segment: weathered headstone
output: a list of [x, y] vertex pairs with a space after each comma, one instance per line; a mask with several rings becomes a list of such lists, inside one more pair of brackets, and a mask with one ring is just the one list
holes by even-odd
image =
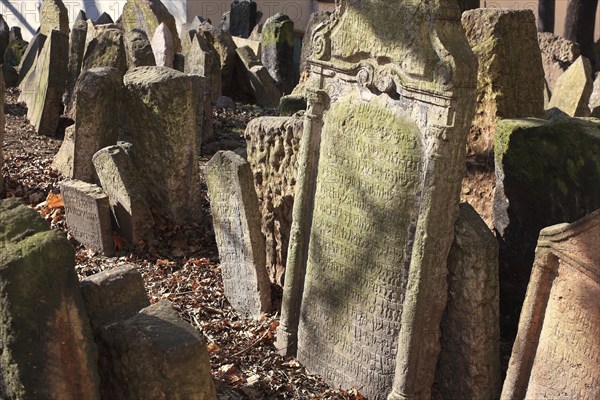
[[600, 207], [600, 123], [576, 119], [567, 119], [551, 122], [534, 119], [524, 120], [507, 120], [499, 122], [496, 141], [496, 190], [494, 202], [494, 212], [495, 228], [500, 245], [499, 270], [501, 295], [500, 299], [503, 337], [511, 341], [516, 333], [520, 309], [524, 298], [531, 271], [537, 239], [542, 228], [559, 223], [576, 221]]
[[249, 82], [253, 96], [257, 104], [266, 107], [277, 107], [281, 97], [281, 93], [268, 71], [260, 62], [249, 46], [236, 48], [236, 52], [241, 62], [241, 67], [246, 78]]
[[236, 46], [237, 47], [241, 47], [246, 46], [250, 47], [255, 55], [260, 59], [262, 52], [262, 43], [259, 41], [254, 40], [247, 38], [242, 38], [234, 36], [232, 36], [232, 38]]
[[312, 39], [312, 35], [314, 31], [318, 25], [324, 22], [330, 17], [331, 13], [324, 11], [312, 12], [302, 40], [302, 45], [300, 63], [300, 69], [301, 81], [308, 76], [309, 71], [309, 67], [308, 60], [311, 57], [314, 50], [313, 45]]
[[446, 303], [446, 263], [458, 210], [461, 180], [465, 162], [464, 145], [475, 107], [476, 63], [461, 26], [459, 11], [454, 1], [425, 2], [397, 1], [392, 8], [377, 0], [341, 2], [330, 20], [312, 35], [317, 48], [310, 62], [312, 73], [307, 82], [308, 106], [300, 150], [299, 168], [284, 288], [281, 323], [278, 330], [276, 347], [289, 354], [297, 348], [297, 360], [335, 386], [360, 388], [360, 393], [372, 400], [430, 397], [439, 347], [439, 326]]
[[129, 69], [141, 66], [155, 66], [156, 63], [152, 47], [149, 39], [146, 33], [140, 29], [134, 29], [125, 33], [124, 40], [128, 69]]
[[46, 36], [36, 33], [30, 41], [21, 59], [19, 66], [19, 78], [18, 85], [22, 82], [29, 73], [34, 65], [42, 48], [46, 40]]
[[45, 41], [42, 49], [34, 64], [20, 84], [21, 93], [19, 99], [27, 104], [28, 109], [27, 117], [39, 135], [55, 136], [61, 112], [61, 103], [66, 84], [68, 69], [69, 40], [68, 35], [55, 30], [53, 30]]
[[173, 68], [173, 62], [175, 54], [174, 47], [173, 37], [167, 26], [162, 22], [156, 29], [152, 38], [151, 43], [157, 67], [158, 66], [163, 66]]
[[131, 145], [121, 144], [102, 149], [93, 156], [93, 163], [102, 189], [107, 194], [114, 219], [119, 233], [130, 243], [134, 244], [152, 235], [153, 218], [145, 198], [145, 189], [141, 181], [141, 175], [131, 160]]
[[88, 28], [86, 15], [84, 11], [80, 11], [74, 23], [70, 33], [69, 48], [69, 53], [68, 72], [66, 86], [66, 91], [63, 100], [65, 107], [65, 114], [69, 114], [71, 109], [74, 89], [82, 67], [84, 55], [85, 43]]
[[96, 36], [91, 41], [87, 47], [83, 62], [82, 71], [93, 68], [108, 67], [116, 68], [119, 71], [121, 78], [127, 70], [127, 62], [122, 30], [111, 28], [105, 29], [96, 29]]
[[591, 113], [591, 116], [596, 118], [600, 117], [600, 75], [596, 75], [596, 77], [594, 80], [593, 88], [588, 105]]
[[0, 198], [4, 197], [5, 190], [4, 185], [3, 169], [4, 161], [3, 148], [5, 132], [5, 126], [4, 103], [4, 95], [5, 91], [4, 80], [1, 76], [0, 79]]
[[206, 344], [201, 336], [192, 326], [180, 319], [168, 301], [164, 300], [143, 309], [134, 316], [124, 321], [117, 322], [105, 327], [102, 333], [103, 342], [110, 348], [113, 364], [111, 383], [112, 392], [108, 398], [116, 400], [143, 399], [183, 399], [216, 400], [216, 396]]
[[546, 80], [550, 94], [554, 91], [554, 88], [559, 77], [566, 71], [568, 67], [574, 63], [581, 54], [580, 49], [578, 44], [562, 37], [549, 32], [538, 32], [538, 41], [542, 56], [543, 64]]
[[232, 37], [228, 32], [224, 32], [214, 28], [209, 22], [203, 22], [198, 25], [198, 30], [211, 38], [211, 44], [219, 58], [220, 62], [221, 82], [221, 91], [224, 95], [228, 95], [233, 89], [232, 87], [234, 74], [234, 70], [237, 58], [236, 53], [236, 45]]
[[112, 18], [108, 13], [104, 12], [95, 20], [93, 21], [94, 25], [98, 25], [113, 24], [114, 22]]
[[40, 10], [40, 33], [46, 36], [50, 36], [53, 30], [57, 30], [67, 35], [69, 34], [69, 18], [68, 11], [62, 0], [44, 0], [41, 5]]
[[5, 23], [4, 19], [0, 13], [0, 60], [4, 60], [4, 54], [8, 46], [10, 39], [10, 28], [6, 22]]
[[73, 112], [75, 120], [75, 125], [67, 129], [62, 145], [53, 162], [53, 167], [69, 178], [82, 180], [90, 183], [94, 182], [95, 175], [92, 160], [93, 155], [99, 150], [107, 146], [116, 144], [119, 133], [119, 119], [117, 118], [122, 89], [121, 73], [115, 68], [93, 68], [82, 72], [78, 80], [74, 92], [74, 101]]
[[225, 295], [235, 310], [258, 319], [262, 313], [269, 312], [271, 305], [270, 284], [265, 265], [265, 240], [261, 232], [261, 226], [258, 201], [249, 164], [240, 156], [230, 151], [218, 151], [207, 164], [205, 173], [216, 240], [219, 250]]
[[168, 27], [172, 35], [175, 52], [181, 52], [181, 45], [177, 31], [175, 19], [160, 0], [127, 0], [123, 8], [123, 12], [121, 17], [124, 31], [127, 33], [135, 29], [140, 29], [147, 33], [148, 38], [153, 37], [155, 31], [162, 22]]
[[294, 115], [297, 111], [305, 111], [307, 107], [306, 97], [299, 95], [289, 95], [285, 96], [282, 96], [280, 101], [279, 108], [279, 116], [290, 116]]
[[197, 144], [196, 119], [197, 105], [193, 97], [193, 78], [173, 69], [155, 66], [157, 67], [138, 67], [128, 71], [124, 78], [126, 90], [125, 106], [128, 111], [128, 125], [132, 132], [133, 156], [134, 164], [144, 175], [144, 181], [148, 190], [148, 198], [150, 203], [176, 222], [182, 222], [201, 219], [199, 199], [200, 185]]
[[46, 223], [36, 211], [21, 204], [17, 199], [0, 201], [0, 308], [0, 342], [2, 346], [2, 356], [0, 360], [0, 393], [4, 399], [63, 399], [68, 400], [99, 399], [97, 364], [97, 351], [94, 345], [88, 319], [85, 312], [74, 267], [74, 249], [64, 235], [54, 230], [49, 230]]
[[441, 325], [441, 349], [437, 366], [433, 397], [439, 399], [495, 399], [500, 390], [500, 351], [498, 257], [498, 244], [494, 235], [474, 209], [467, 203], [461, 203], [459, 216], [455, 225], [455, 238], [448, 257], [448, 302]]
[[229, 23], [229, 33], [234, 36], [239, 36], [247, 39], [250, 35], [257, 22], [257, 4], [252, 0], [233, 0], [231, 4]]
[[287, 16], [279, 13], [268, 18], [263, 27], [262, 34], [262, 52], [261, 59], [263, 66], [267, 69], [279, 88], [283, 94], [290, 94], [294, 86], [294, 22]]
[[78, 180], [70, 180], [61, 182], [61, 190], [62, 198], [64, 203], [66, 223], [73, 237], [86, 247], [99, 251], [105, 255], [110, 256], [114, 254], [115, 250], [113, 241], [110, 214], [110, 207], [108, 198], [104, 192], [98, 186]]
[[596, 399], [600, 397], [600, 281], [600, 209], [591, 214], [571, 224], [560, 224], [543, 229], [540, 233], [532, 273], [520, 318], [518, 335], [514, 345], [501, 398], [506, 400], [527, 399]]
[[185, 69], [184, 70], [186, 74], [198, 75], [206, 78], [207, 84], [210, 86], [205, 87], [206, 94], [210, 96], [210, 103], [214, 102], [221, 96], [222, 92], [221, 70], [220, 59], [216, 51], [203, 32], [198, 32], [190, 31], [191, 41], [188, 53], [186, 55]]
[[247, 145], [248, 161], [251, 168], [259, 203], [261, 218], [261, 229], [266, 241], [266, 265], [269, 277], [272, 283], [281, 287], [283, 286], [291, 226], [295, 187], [297, 176], [299, 148], [302, 135], [304, 118], [262, 117], [253, 120], [248, 124], [245, 133], [245, 137]]
[[588, 105], [593, 89], [592, 68], [590, 62], [587, 58], [580, 56], [557, 80], [553, 93], [547, 108], [549, 110], [556, 108], [572, 117], [586, 117], [590, 115], [590, 110]]

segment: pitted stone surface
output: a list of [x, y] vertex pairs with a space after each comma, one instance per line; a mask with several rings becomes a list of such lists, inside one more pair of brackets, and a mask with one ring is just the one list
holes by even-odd
[[40, 32], [42, 35], [49, 36], [53, 30], [57, 30], [67, 35], [69, 34], [69, 18], [68, 11], [62, 0], [44, 0], [41, 5], [40, 10]]

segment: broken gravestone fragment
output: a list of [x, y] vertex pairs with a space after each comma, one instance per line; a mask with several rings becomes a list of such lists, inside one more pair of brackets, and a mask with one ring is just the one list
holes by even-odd
[[590, 62], [587, 58], [580, 56], [558, 79], [551, 98], [547, 108], [549, 111], [555, 108], [572, 117], [586, 117], [590, 116], [589, 101], [592, 94], [593, 88], [592, 68]]
[[207, 164], [205, 173], [216, 239], [219, 250], [225, 295], [234, 309], [241, 313], [246, 314], [258, 319], [262, 313], [269, 312], [271, 305], [270, 283], [265, 266], [265, 244], [261, 229], [258, 201], [249, 164], [241, 157], [230, 151], [218, 151]]

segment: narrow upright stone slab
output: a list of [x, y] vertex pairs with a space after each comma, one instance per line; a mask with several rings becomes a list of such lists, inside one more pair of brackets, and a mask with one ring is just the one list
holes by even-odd
[[104, 327], [101, 337], [111, 351], [113, 366], [111, 385], [112, 391], [107, 398], [118, 400], [143, 399], [183, 399], [216, 400], [216, 394], [212, 376], [207, 347], [201, 335], [189, 324], [182, 320], [172, 308], [168, 301], [164, 300], [143, 309], [132, 318]]
[[57, 30], [67, 35], [69, 34], [69, 18], [68, 11], [62, 0], [44, 0], [41, 5], [40, 10], [40, 33], [46, 36], [50, 36], [53, 30]]
[[215, 102], [222, 95], [222, 79], [220, 59], [214, 47], [203, 32], [190, 31], [189, 33], [191, 42], [188, 51], [185, 56], [186, 58], [184, 72], [188, 74], [198, 75], [206, 78], [207, 82], [210, 86], [205, 89], [209, 92], [205, 93], [210, 95], [210, 103]]
[[137, 67], [127, 73], [124, 78], [126, 90], [125, 102], [128, 113], [128, 125], [132, 132], [133, 156], [134, 164], [144, 175], [143, 180], [148, 190], [148, 202], [176, 222], [197, 221], [201, 219], [199, 198], [200, 194], [200, 185], [197, 144], [196, 118], [197, 106], [193, 97], [194, 78], [168, 67]]
[[80, 11], [74, 23], [70, 34], [69, 47], [69, 54], [68, 71], [66, 87], [66, 91], [62, 102], [65, 104], [65, 114], [69, 114], [72, 104], [71, 104], [76, 82], [79, 76], [83, 62], [85, 46], [85, 42], [87, 35], [87, 18], [84, 11]]
[[87, 46], [82, 68], [83, 71], [93, 68], [108, 67], [117, 69], [122, 77], [127, 70], [127, 63], [122, 30], [112, 28], [96, 29], [96, 35]]
[[125, 33], [124, 40], [128, 69], [130, 69], [141, 66], [156, 66], [156, 63], [150, 41], [146, 33], [140, 29], [134, 29]]
[[216, 239], [219, 250], [225, 295], [234, 309], [241, 313], [253, 316], [258, 319], [262, 313], [269, 312], [271, 307], [270, 284], [265, 265], [265, 242], [261, 230], [258, 201], [249, 164], [241, 157], [230, 151], [218, 151], [208, 163], [206, 167], [206, 178]]
[[260, 209], [261, 219], [261, 229], [266, 241], [266, 266], [270, 281], [277, 286], [283, 287], [292, 219], [295, 189], [297, 178], [299, 150], [304, 124], [304, 118], [276, 117], [262, 117], [250, 121], [245, 131], [245, 137], [247, 145], [248, 161], [251, 168]]
[[39, 34], [39, 32], [34, 35], [30, 41], [27, 46], [19, 64], [19, 78], [17, 83], [20, 85], [21, 83], [27, 76], [33, 67], [44, 44], [47, 37], [44, 35]]
[[543, 64], [546, 80], [550, 94], [552, 94], [558, 79], [577, 59], [581, 54], [579, 45], [560, 36], [549, 32], [538, 32], [538, 41], [542, 56]]
[[45, 221], [33, 209], [23, 206], [17, 199], [0, 201], [0, 315], [0, 342], [2, 346], [2, 356], [0, 360], [0, 392], [5, 399], [32, 399], [99, 400], [97, 364], [97, 353], [79, 289], [77, 276], [74, 268], [74, 249], [64, 235], [54, 230], [49, 230]]
[[520, 318], [518, 335], [514, 345], [501, 397], [506, 400], [527, 399], [596, 399], [600, 397], [600, 281], [600, 209], [571, 224], [561, 224], [543, 229], [540, 233], [530, 282]]
[[122, 19], [123, 28], [126, 33], [136, 29], [141, 29], [146, 33], [149, 38], [153, 37], [155, 31], [162, 22], [168, 27], [172, 35], [175, 52], [181, 52], [181, 45], [177, 31], [175, 19], [160, 0], [127, 0], [123, 8]]
[[300, 150], [299, 168], [282, 307], [276, 347], [290, 353], [297, 347], [297, 359], [332, 385], [360, 388], [360, 393], [372, 400], [430, 398], [439, 348], [440, 324], [447, 300], [446, 263], [453, 237], [465, 160], [464, 145], [475, 107], [476, 62], [460, 24], [460, 13], [455, 1], [415, 2], [411, 0], [397, 1], [392, 8], [378, 0], [341, 1], [332, 17], [313, 34], [316, 50], [311, 60], [311, 75], [306, 83], [308, 106]]
[[290, 94], [294, 86], [294, 22], [287, 16], [279, 13], [268, 18], [263, 27], [262, 34], [262, 50], [261, 61], [283, 94]]
[[45, 41], [40, 53], [32, 68], [24, 78], [20, 85], [21, 92], [19, 100], [25, 102], [28, 108], [27, 117], [39, 135], [54, 136], [58, 127], [62, 98], [66, 85], [68, 69], [69, 40], [68, 35], [54, 29]]
[[135, 244], [152, 235], [153, 218], [145, 198], [146, 192], [142, 182], [142, 175], [133, 164], [131, 157], [131, 145], [124, 144], [107, 147], [97, 152], [93, 157], [93, 163], [101, 186], [109, 198], [112, 213], [119, 233], [130, 243]]
[[236, 53], [236, 45], [230, 33], [218, 30], [206, 21], [199, 24], [198, 29], [200, 32], [204, 32], [205, 36], [210, 36], [212, 46], [220, 60], [221, 86], [221, 91], [223, 95], [229, 95], [233, 89], [232, 87], [233, 83], [234, 73], [237, 58]]
[[5, 90], [4, 81], [3, 77], [0, 77], [0, 198], [4, 198], [5, 189], [4, 185], [3, 168], [4, 163], [3, 146], [4, 139], [5, 133], [5, 126], [4, 103], [4, 96]]
[[163, 66], [173, 68], [173, 62], [175, 54], [174, 47], [173, 37], [167, 26], [162, 22], [156, 29], [152, 38], [151, 43], [155, 60], [157, 66]]
[[252, 0], [232, 0], [229, 19], [229, 32], [234, 36], [238, 36], [244, 38], [248, 38], [252, 32], [257, 22], [257, 4]]
[[250, 47], [246, 46], [235, 49], [242, 64], [240, 66], [244, 70], [243, 72], [249, 82], [252, 92], [257, 104], [266, 107], [277, 107], [281, 97], [281, 93], [268, 71], [260, 62]]
[[587, 58], [580, 56], [558, 79], [548, 106], [548, 110], [556, 108], [572, 117], [586, 117], [590, 115], [590, 110], [588, 105], [593, 89], [593, 85], [592, 70], [590, 62]]
[[53, 167], [69, 178], [77, 179], [92, 183], [95, 177], [92, 157], [96, 152], [104, 147], [116, 144], [119, 131], [118, 113], [121, 95], [122, 85], [120, 72], [114, 68], [94, 68], [83, 72], [78, 79], [75, 90], [73, 112], [75, 120], [75, 125], [67, 129], [62, 145], [53, 162]]
[[98, 186], [77, 180], [71, 180], [61, 182], [61, 192], [64, 204], [66, 221], [68, 227], [73, 237], [85, 246], [99, 251], [108, 256], [113, 255], [115, 251], [113, 243], [109, 201], [107, 196]]
[[433, 398], [450, 400], [459, 399], [495, 399], [501, 387], [500, 366], [499, 288], [498, 275], [498, 244], [494, 235], [474, 209], [467, 203], [462, 202], [455, 228], [455, 236], [448, 259], [448, 302], [441, 325], [441, 350], [437, 364]]

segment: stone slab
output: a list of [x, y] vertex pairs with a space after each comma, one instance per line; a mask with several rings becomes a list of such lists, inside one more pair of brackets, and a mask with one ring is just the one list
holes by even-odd
[[588, 104], [593, 91], [593, 87], [592, 68], [590, 62], [587, 58], [580, 56], [557, 80], [553, 93], [547, 108], [549, 110], [555, 108], [572, 117], [586, 117], [590, 115], [590, 110]]

